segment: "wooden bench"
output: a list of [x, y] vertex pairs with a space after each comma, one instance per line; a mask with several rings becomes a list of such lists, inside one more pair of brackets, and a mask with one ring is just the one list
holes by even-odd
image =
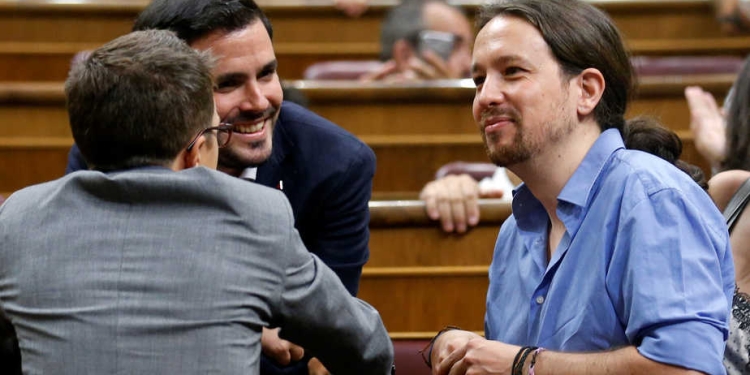
[[[133, 21], [148, 2], [147, 0], [90, 0], [78, 2], [58, 2], [51, 0], [28, 0], [20, 1], [0, 0], [0, 81], [65, 80], [71, 57], [79, 51], [96, 48], [107, 41], [130, 31]], [[376, 60], [380, 49], [379, 43], [380, 24], [385, 14], [396, 2], [392, 0], [370, 0], [370, 9], [360, 18], [347, 18], [332, 5], [332, 1], [267, 0], [259, 2], [274, 24], [274, 41], [281, 77], [287, 79], [300, 79], [305, 68], [316, 62], [332, 60]], [[711, 0], [690, 0], [676, 1], [656, 0], [600, 1], [593, 0], [594, 4], [609, 13], [622, 32], [633, 55], [699, 55], [722, 54], [745, 55], [750, 48], [750, 37], [722, 35], [715, 19]], [[480, 1], [462, 1], [461, 5], [473, 16]]]

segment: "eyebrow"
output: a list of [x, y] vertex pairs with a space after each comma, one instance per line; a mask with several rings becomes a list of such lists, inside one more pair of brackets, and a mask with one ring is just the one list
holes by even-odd
[[[215, 78], [216, 82], [230, 81], [239, 80], [244, 80], [247, 78], [247, 74], [242, 72], [232, 72], [228, 73], [222, 74]], [[262, 76], [268, 73], [276, 71], [278, 66], [278, 61], [275, 59], [268, 63], [263, 66], [258, 72], [258, 76]]]
[[278, 66], [278, 60], [274, 59], [262, 67], [258, 74], [259, 76], [263, 76], [269, 73], [275, 72], [277, 70]]
[[[498, 65], [496, 64], [506, 65], [514, 63], [527, 63], [527, 60], [517, 55], [505, 55], [494, 59], [493, 58], [492, 65]], [[478, 69], [477, 64], [472, 62], [471, 70], [474, 74]]]
[[233, 72], [231, 73], [227, 73], [217, 76], [215, 79], [216, 82], [232, 81], [239, 80], [245, 80], [247, 76], [245, 73], [237, 72]]

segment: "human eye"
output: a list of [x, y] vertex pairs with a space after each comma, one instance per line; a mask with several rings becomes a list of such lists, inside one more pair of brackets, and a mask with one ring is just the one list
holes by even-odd
[[226, 93], [231, 91], [238, 87], [242, 84], [242, 81], [236, 77], [229, 77], [224, 79], [217, 81], [215, 88], [215, 92], [222, 93]]
[[472, 77], [473, 83], [474, 81], [475, 86], [479, 87], [480, 86], [484, 83], [486, 77], [483, 75], [475, 75]]
[[272, 71], [262, 72], [259, 76], [259, 80], [263, 80], [266, 81], [270, 80], [274, 78], [276, 74], [276, 71], [274, 70]]
[[515, 76], [525, 71], [521, 68], [517, 66], [509, 66], [504, 69], [504, 75], [507, 76]]
[[263, 69], [259, 72], [258, 77], [259, 80], [268, 80], [272, 79], [276, 76], [277, 70], [277, 63], [278, 62], [274, 61], [270, 63], [263, 67]]

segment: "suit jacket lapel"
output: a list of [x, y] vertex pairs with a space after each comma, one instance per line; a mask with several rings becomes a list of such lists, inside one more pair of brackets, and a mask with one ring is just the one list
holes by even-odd
[[272, 153], [268, 160], [259, 167], [256, 182], [269, 187], [278, 188], [279, 181], [283, 180], [286, 174], [286, 168], [283, 167], [288, 153], [294, 146], [283, 125], [283, 112], [279, 118], [274, 129], [272, 149]]

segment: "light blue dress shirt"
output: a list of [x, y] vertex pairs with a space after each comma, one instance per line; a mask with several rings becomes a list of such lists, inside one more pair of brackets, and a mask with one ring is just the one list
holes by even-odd
[[725, 374], [722, 359], [734, 284], [734, 272], [727, 230], [722, 217], [706, 193], [686, 174], [664, 160], [644, 152], [626, 149], [617, 129], [603, 132], [558, 196], [557, 214], [567, 229], [551, 260], [547, 262], [547, 234], [549, 218], [541, 204], [524, 184], [515, 191], [512, 216], [503, 224], [496, 245], [490, 272], [485, 329], [487, 338], [517, 345], [533, 345], [564, 352], [589, 352], [633, 345], [648, 359], [714, 374]]

